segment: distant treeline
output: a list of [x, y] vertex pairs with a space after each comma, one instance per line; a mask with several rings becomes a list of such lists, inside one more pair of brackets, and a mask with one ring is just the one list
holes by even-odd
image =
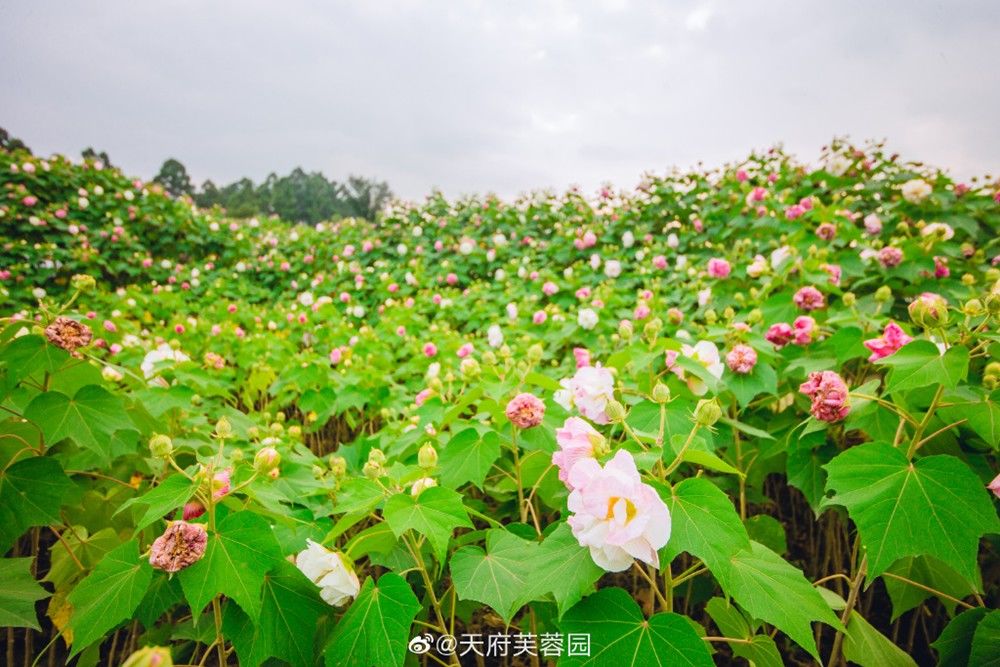
[[[172, 158], [165, 161], [153, 181], [160, 184], [175, 197], [190, 195], [198, 206], [206, 208], [220, 206], [232, 217], [246, 217], [275, 214], [286, 220], [311, 224], [339, 217], [359, 217], [373, 220], [376, 214], [393, 195], [387, 182], [371, 178], [350, 175], [345, 182], [330, 180], [320, 172], [308, 173], [299, 167], [283, 177], [272, 172], [260, 185], [247, 178], [219, 187], [210, 179], [195, 187], [184, 165], [178, 160]], [[28, 148], [22, 142], [0, 127], [0, 148]], [[99, 159], [109, 166], [113, 166], [107, 153], [89, 147], [81, 153], [84, 158]]]

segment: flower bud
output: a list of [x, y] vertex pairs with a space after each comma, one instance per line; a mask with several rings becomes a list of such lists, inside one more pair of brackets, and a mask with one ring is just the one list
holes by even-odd
[[411, 494], [413, 497], [417, 497], [426, 489], [438, 486], [437, 480], [429, 477], [424, 477], [416, 480], [411, 487]]
[[911, 319], [914, 323], [926, 328], [939, 328], [947, 324], [949, 318], [947, 301], [942, 296], [926, 291], [909, 304], [908, 311]]
[[473, 379], [479, 376], [481, 372], [480, 366], [477, 360], [471, 357], [467, 357], [460, 362], [460, 373], [464, 379]]
[[684, 316], [683, 312], [677, 308], [670, 308], [667, 312], [667, 318], [669, 323], [674, 326], [678, 326], [683, 322]]
[[646, 338], [650, 340], [654, 340], [662, 329], [662, 321], [658, 318], [653, 318], [643, 326], [643, 333]]
[[856, 295], [852, 292], [845, 292], [842, 297], [842, 301], [846, 307], [850, 307], [854, 306], [856, 302]]
[[383, 451], [377, 448], [374, 448], [370, 450], [368, 457], [368, 461], [376, 463], [381, 465], [386, 463], [386, 457]]
[[172, 453], [172, 441], [170, 437], [162, 434], [154, 434], [149, 443], [149, 448], [152, 455], [157, 458], [168, 458]]
[[746, 322], [751, 325], [757, 324], [763, 320], [763, 316], [762, 311], [758, 308], [754, 308], [748, 313]]
[[694, 421], [701, 426], [710, 427], [714, 425], [722, 416], [722, 409], [717, 399], [705, 399], [699, 400], [694, 411]]
[[984, 314], [985, 310], [982, 302], [978, 299], [973, 298], [966, 302], [963, 306], [962, 310], [965, 315], [972, 317], [976, 317]]
[[532, 345], [528, 348], [527, 355], [528, 359], [533, 362], [540, 361], [544, 353], [544, 349], [542, 345], [537, 343]]
[[631, 320], [622, 320], [619, 324], [618, 333], [621, 338], [627, 341], [631, 339], [634, 334], [634, 326]]
[[383, 468], [381, 464], [370, 460], [363, 465], [363, 473], [366, 478], [373, 480], [375, 480], [382, 476], [383, 472]]
[[347, 464], [346, 460], [343, 456], [332, 454], [328, 459], [328, 463], [331, 470], [335, 477], [342, 477], [346, 474], [347, 468]]
[[86, 274], [76, 274], [71, 279], [71, 287], [75, 290], [82, 292], [90, 292], [96, 288], [96, 281], [94, 277]]
[[439, 377], [433, 377], [428, 382], [428, 388], [437, 393], [443, 393], [444, 389], [443, 383]]
[[301, 438], [302, 432], [301, 426], [297, 425], [293, 425], [288, 428], [288, 435], [293, 438], [297, 440]]
[[623, 422], [627, 414], [625, 407], [621, 403], [614, 399], [610, 399], [607, 403], [605, 411], [608, 418], [612, 423]]
[[731, 307], [726, 307], [723, 312], [723, 318], [727, 321], [731, 321], [734, 319], [736, 314], [734, 309]]
[[714, 309], [707, 309], [704, 315], [705, 319], [708, 324], [715, 324], [718, 319], [718, 315]]
[[891, 289], [887, 285], [883, 285], [876, 290], [874, 297], [877, 302], [881, 302], [883, 303], [889, 301], [892, 297], [892, 293]]
[[664, 404], [670, 401], [671, 395], [669, 387], [665, 384], [661, 382], [657, 382], [652, 391], [652, 400], [659, 404]]
[[418, 453], [418, 463], [421, 468], [430, 469], [435, 467], [438, 462], [438, 454], [432, 443], [427, 443], [421, 447]]
[[497, 361], [497, 357], [492, 350], [486, 350], [482, 356], [482, 362], [490, 366], [496, 365]]
[[281, 461], [281, 457], [278, 451], [273, 447], [268, 446], [261, 449], [257, 452], [254, 458], [254, 467], [255, 471], [261, 474], [265, 474], [278, 467]]
[[138, 650], [133, 653], [122, 663], [121, 667], [173, 667], [173, 663], [170, 649], [156, 646], [148, 646]]
[[227, 418], [223, 416], [217, 422], [215, 429], [216, 436], [221, 439], [225, 439], [232, 436], [232, 427]]

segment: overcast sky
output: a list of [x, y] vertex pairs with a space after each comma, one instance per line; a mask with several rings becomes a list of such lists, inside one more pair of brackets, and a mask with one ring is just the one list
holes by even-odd
[[0, 124], [39, 153], [77, 154], [88, 145], [104, 151], [129, 173], [150, 178], [167, 156], [181, 159], [197, 182], [210, 177], [217, 183], [287, 171], [298, 165], [336, 179], [354, 172], [384, 178], [403, 196], [420, 197], [436, 186], [451, 194], [494, 191], [506, 196], [537, 187], [634, 185], [644, 170], [720, 164], [780, 141], [804, 160], [813, 161], [830, 137], [884, 138], [906, 157], [949, 167], [959, 176], [1000, 171], [1000, 2], [739, 0], [693, 0], [566, 2], [368, 0], [363, 2], [209, 1], [0, 2]]

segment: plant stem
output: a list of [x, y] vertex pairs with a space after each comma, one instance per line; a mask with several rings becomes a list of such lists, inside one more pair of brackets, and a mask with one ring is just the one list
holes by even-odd
[[667, 467], [664, 473], [664, 478], [672, 472], [683, 462], [683, 456], [693, 441], [701, 425], [696, 422], [693, 427], [686, 440], [673, 462]]
[[[856, 575], [851, 585], [846, 604], [841, 616], [841, 624], [846, 627], [851, 614], [857, 601], [859, 591], [867, 570], [867, 554], [863, 556]], [[829, 666], [832, 667], [839, 662], [844, 633], [838, 630], [835, 634], [834, 642], [828, 663]]]

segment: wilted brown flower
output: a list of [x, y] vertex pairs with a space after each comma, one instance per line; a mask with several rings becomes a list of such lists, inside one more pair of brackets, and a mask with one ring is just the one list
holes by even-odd
[[72, 353], [78, 348], [88, 345], [93, 337], [91, 329], [86, 325], [64, 316], [59, 316], [50, 324], [46, 327], [44, 332], [48, 340], [55, 345]]
[[155, 568], [170, 573], [177, 572], [195, 563], [203, 557], [207, 544], [207, 531], [203, 525], [179, 521], [171, 524], [162, 535], [155, 540], [151, 548], [150, 557], [150, 564]]

